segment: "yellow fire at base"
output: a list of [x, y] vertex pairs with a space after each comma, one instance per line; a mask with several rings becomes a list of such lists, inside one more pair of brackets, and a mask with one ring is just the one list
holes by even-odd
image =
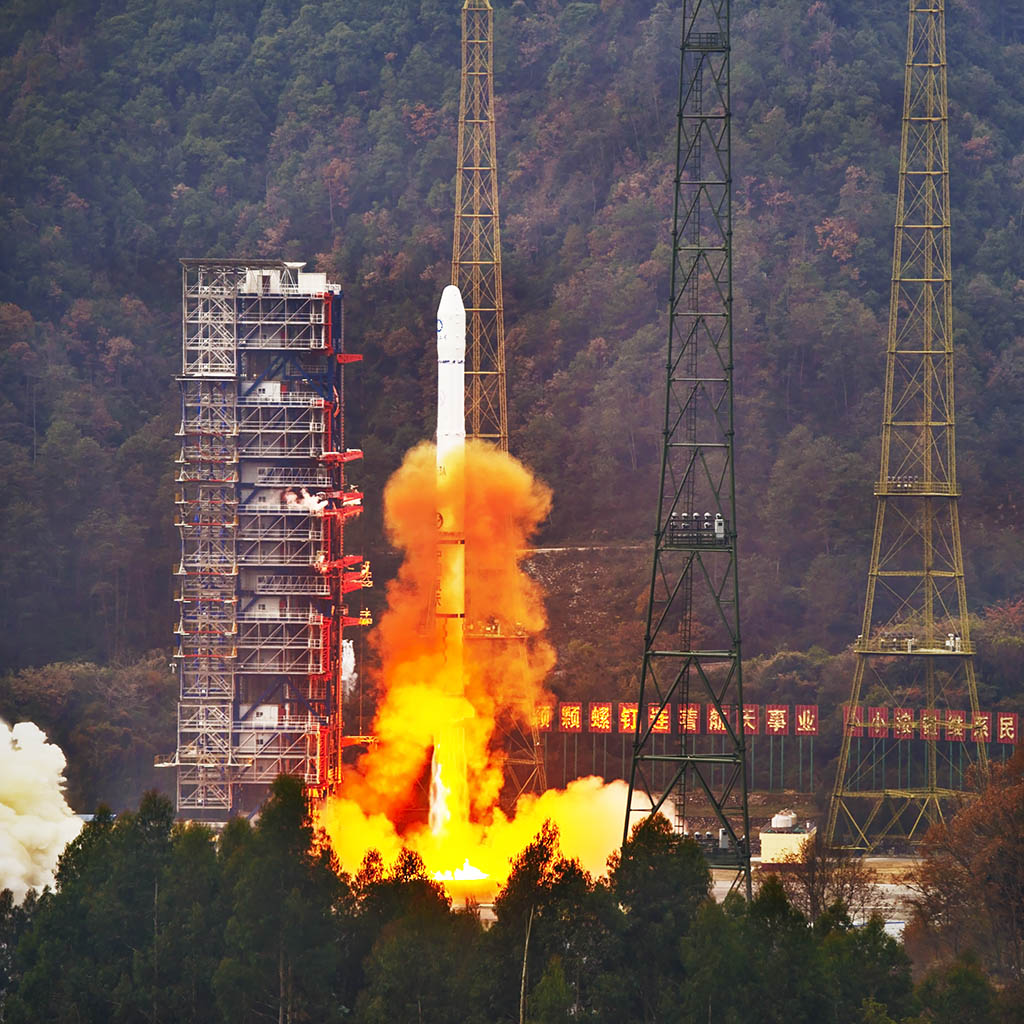
[[[498, 716], [524, 718], [544, 697], [543, 680], [554, 664], [554, 652], [541, 636], [546, 624], [540, 587], [523, 573], [509, 553], [523, 550], [550, 509], [550, 494], [517, 460], [485, 443], [469, 441], [462, 460], [454, 458], [439, 481], [433, 445], [424, 444], [411, 451], [384, 491], [388, 539], [405, 554], [398, 578], [388, 587], [388, 609], [380, 619], [374, 636], [380, 657], [379, 704], [372, 731], [378, 742], [353, 766], [346, 768], [339, 786], [317, 811], [318, 824], [325, 829], [342, 869], [355, 874], [369, 850], [377, 850], [386, 864], [393, 864], [403, 848], [419, 854], [428, 876], [443, 884], [453, 899], [492, 900], [507, 878], [514, 858], [535, 838], [547, 820], [559, 827], [562, 853], [596, 876], [604, 872], [607, 858], [621, 840], [627, 786], [592, 777], [571, 782], [564, 790], [522, 796], [510, 819], [499, 807], [505, 754], [494, 741]], [[465, 548], [474, 553], [465, 585], [478, 616], [516, 624], [528, 638], [524, 653], [500, 643], [477, 645], [463, 664], [438, 631], [423, 630], [424, 612], [436, 599], [438, 568], [436, 509], [451, 501], [440, 489], [450, 487], [465, 490]], [[429, 770], [432, 790], [429, 820], [410, 821], [424, 775]]]
[[431, 875], [435, 881], [445, 882], [456, 881], [484, 880], [488, 878], [488, 875], [471, 865], [468, 858], [465, 858], [462, 868], [457, 868], [453, 871], [436, 871]]

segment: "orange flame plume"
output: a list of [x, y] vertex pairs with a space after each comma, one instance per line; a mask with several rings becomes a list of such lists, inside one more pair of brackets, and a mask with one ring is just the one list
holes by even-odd
[[[378, 741], [344, 776], [337, 792], [319, 809], [319, 818], [344, 869], [355, 871], [368, 850], [378, 849], [386, 862], [394, 860], [403, 846], [419, 852], [429, 871], [453, 893], [488, 898], [506, 878], [511, 860], [551, 818], [560, 828], [563, 852], [597, 874], [621, 836], [625, 783], [606, 785], [597, 778], [578, 779], [565, 790], [521, 797], [511, 820], [498, 805], [505, 756], [494, 740], [499, 715], [525, 721], [543, 695], [543, 681], [554, 663], [554, 651], [542, 636], [546, 623], [541, 588], [520, 570], [517, 557], [550, 509], [551, 493], [520, 462], [484, 442], [468, 441], [463, 459], [455, 458], [444, 478], [437, 479], [434, 446], [426, 442], [411, 450], [384, 490], [384, 512], [390, 541], [405, 553], [399, 575], [387, 588], [388, 607], [374, 635], [381, 664], [378, 708], [372, 731]], [[437, 509], [445, 507], [447, 488], [465, 488], [466, 632], [482, 630], [518, 640], [473, 642], [463, 657], [448, 657], [445, 623], [432, 619], [439, 584]], [[431, 801], [429, 820], [409, 820], [429, 765]]]

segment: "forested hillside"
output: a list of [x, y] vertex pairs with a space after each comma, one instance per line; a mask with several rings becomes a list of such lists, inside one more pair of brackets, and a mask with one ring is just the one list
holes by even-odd
[[[348, 345], [366, 359], [348, 378], [349, 438], [366, 451], [358, 482], [368, 495], [359, 541], [366, 556], [387, 567], [379, 520], [380, 489], [408, 447], [431, 432], [433, 310], [449, 272], [459, 68], [459, 3], [436, 0], [181, 0], [167, 5], [138, 0], [10, 0], [0, 12], [0, 175], [0, 532], [0, 657], [6, 669], [82, 660], [125, 663], [171, 641], [172, 489], [180, 331], [179, 256], [222, 255], [307, 259], [346, 287]], [[821, 648], [839, 653], [857, 632], [870, 536], [902, 91], [907, 6], [892, 0], [734, 0], [733, 112], [738, 476], [745, 653]], [[497, 2], [495, 53], [512, 449], [555, 489], [544, 543], [644, 540], [652, 530], [659, 442], [679, 33], [677, 5], [638, 0]], [[1019, 469], [1024, 441], [1024, 1], [950, 0], [948, 26], [961, 507], [970, 604], [1003, 629], [1011, 604], [1024, 596], [1024, 494]], [[610, 595], [624, 621], [639, 620], [639, 587]], [[1020, 693], [1018, 674], [987, 678], [995, 697]], [[12, 678], [0, 683], [0, 714], [14, 707]]]

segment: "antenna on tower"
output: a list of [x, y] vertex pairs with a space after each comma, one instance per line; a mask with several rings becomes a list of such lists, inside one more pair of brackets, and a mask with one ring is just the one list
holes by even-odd
[[[956, 478], [946, 51], [943, 0], [910, 0], [893, 268], [887, 346], [880, 475], [875, 489], [876, 513], [861, 634], [855, 644], [856, 662], [826, 833], [828, 843], [869, 853], [883, 843], [920, 841], [929, 825], [944, 819], [943, 802], [962, 796], [965, 755], [983, 771], [987, 769], [985, 718], [980, 716], [968, 619], [958, 513], [959, 486]], [[916, 733], [925, 744], [924, 766], [915, 765], [897, 748]], [[865, 691], [896, 707], [893, 722], [884, 707], [870, 708], [866, 721], [861, 703]], [[868, 734], [868, 752], [861, 748], [865, 728]], [[919, 715], [905, 705], [919, 705]]]

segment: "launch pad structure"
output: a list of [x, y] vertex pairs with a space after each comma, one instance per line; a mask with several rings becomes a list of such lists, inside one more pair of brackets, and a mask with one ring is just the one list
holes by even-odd
[[176, 570], [178, 614], [176, 656], [180, 683], [176, 752], [158, 763], [177, 768], [177, 811], [182, 817], [213, 822], [258, 809], [275, 777], [284, 772], [302, 778], [309, 792], [322, 796], [339, 776], [342, 742], [342, 675], [347, 627], [369, 624], [369, 612], [349, 613], [349, 600], [372, 582], [368, 563], [344, 551], [345, 525], [361, 511], [362, 494], [345, 483], [345, 466], [363, 453], [344, 447], [343, 367], [362, 358], [344, 350], [342, 291], [322, 273], [303, 272], [304, 264], [277, 260], [182, 259], [182, 347], [180, 448], [175, 499], [182, 555]]

